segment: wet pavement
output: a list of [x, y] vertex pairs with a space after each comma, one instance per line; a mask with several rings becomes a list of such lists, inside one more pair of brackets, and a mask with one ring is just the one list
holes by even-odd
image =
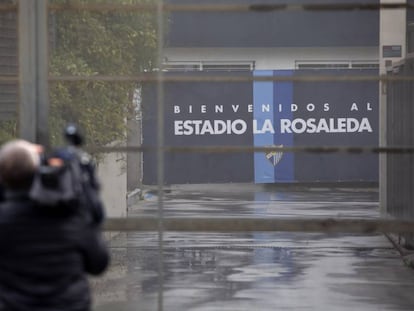
[[[162, 267], [163, 281], [161, 286], [160, 278], [158, 236], [156, 232], [138, 232], [119, 235], [111, 241], [112, 266], [104, 276], [93, 280], [95, 310], [101, 311], [112, 310], [159, 310], [160, 291], [162, 294], [162, 310], [190, 310], [194, 311], [237, 310], [414, 310], [414, 270], [404, 266], [399, 255], [383, 235], [369, 235], [289, 233], [239, 233], [165, 232], [163, 238]], [[379, 216], [378, 205], [378, 191], [374, 188], [280, 188], [249, 185], [189, 185], [172, 187], [165, 193], [164, 216], [253, 217], [359, 217], [374, 218]], [[143, 200], [130, 207], [129, 216], [153, 216], [157, 214], [157, 197], [149, 191]]]

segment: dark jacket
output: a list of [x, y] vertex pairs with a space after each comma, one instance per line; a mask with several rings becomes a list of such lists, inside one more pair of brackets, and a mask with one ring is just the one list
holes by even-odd
[[66, 214], [57, 207], [50, 209], [37, 206], [30, 200], [26, 194], [19, 193], [6, 193], [6, 201], [0, 204], [0, 310], [12, 311], [16, 310], [45, 311], [49, 310], [60, 311], [70, 310], [77, 311], [89, 310], [91, 302], [87, 273], [98, 274], [104, 271], [109, 261], [108, 251], [103, 241], [98, 227], [87, 222], [80, 213]]

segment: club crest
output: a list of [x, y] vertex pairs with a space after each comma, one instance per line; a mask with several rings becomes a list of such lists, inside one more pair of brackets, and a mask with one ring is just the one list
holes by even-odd
[[[276, 166], [281, 160], [283, 156], [283, 152], [281, 151], [270, 151], [272, 152], [267, 152], [265, 155], [267, 160], [274, 166]], [[283, 145], [274, 145], [272, 146], [268, 146], [271, 147], [283, 147]]]

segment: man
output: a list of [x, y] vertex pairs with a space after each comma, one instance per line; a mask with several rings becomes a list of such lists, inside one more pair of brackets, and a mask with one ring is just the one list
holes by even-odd
[[38, 148], [34, 145], [22, 140], [16, 140], [5, 144], [0, 151], [0, 174], [1, 182], [5, 190], [5, 200], [0, 205], [0, 311], [12, 310], [26, 311], [46, 310], [63, 311], [67, 310], [80, 311], [90, 310], [91, 302], [89, 285], [87, 279], [87, 273], [96, 275], [102, 273], [110, 262], [108, 252], [103, 242], [98, 224], [86, 220], [83, 213], [66, 213], [62, 210], [65, 206], [43, 207], [29, 198], [29, 193], [36, 171], [39, 167], [40, 159]]

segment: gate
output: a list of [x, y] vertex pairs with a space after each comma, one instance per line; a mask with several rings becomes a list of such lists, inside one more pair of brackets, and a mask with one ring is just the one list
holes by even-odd
[[[399, 81], [390, 81], [387, 85], [387, 130], [387, 146], [412, 146], [414, 143], [414, 130], [412, 121], [414, 116], [413, 100], [414, 102], [413, 81], [408, 79]], [[387, 212], [392, 216], [404, 219], [413, 219], [414, 215], [414, 209], [412, 204], [414, 199], [413, 189], [414, 183], [413, 177], [414, 167], [414, 159], [412, 153], [392, 153], [387, 155], [387, 188], [386, 192], [387, 202]], [[414, 58], [410, 56], [399, 64], [395, 65], [389, 75], [391, 77], [407, 78], [414, 75]], [[408, 246], [414, 247], [413, 234], [404, 234], [405, 242]]]
[[[179, 17], [191, 13], [190, 19], [205, 25], [205, 14], [213, 13], [215, 21], [231, 20], [254, 15], [263, 34], [270, 32], [273, 36], [263, 38], [250, 37], [251, 49], [266, 44], [282, 56], [284, 49], [271, 39], [287, 26], [293, 27], [290, 17], [297, 13], [304, 18], [320, 13], [314, 21], [318, 27], [305, 30], [328, 31], [327, 36], [317, 35], [318, 44], [327, 45], [326, 38], [337, 38], [330, 28], [316, 22], [333, 20], [327, 13], [338, 13], [334, 21], [342, 25], [340, 34], [349, 45], [359, 46], [369, 36], [370, 44], [377, 44], [376, 36], [370, 38], [370, 26], [353, 34], [348, 31], [357, 28], [357, 21], [376, 21], [381, 10], [413, 9], [410, 3], [384, 3], [367, 0], [355, 3], [326, 0], [323, 4], [273, 1], [245, 1], [238, 3], [215, 1], [207, 4], [202, 1], [107, 1], [11, 0], [0, 3], [1, 24], [0, 41], [8, 47], [0, 50], [0, 58], [12, 51], [18, 56], [18, 73], [12, 61], [9, 67], [2, 58], [0, 69], [1, 138], [20, 137], [53, 147], [63, 144], [59, 131], [67, 121], [77, 121], [86, 129], [88, 142], [85, 148], [99, 160], [109, 217], [105, 225], [106, 232], [157, 231], [159, 256], [159, 279], [158, 310], [163, 310], [163, 239], [166, 231], [235, 232], [264, 232], [269, 231], [334, 233], [345, 232], [366, 234], [375, 233], [400, 233], [411, 245], [414, 226], [412, 201], [414, 138], [412, 120], [413, 79], [414, 63], [409, 59], [389, 75], [378, 75], [370, 59], [360, 64], [357, 60], [328, 63], [317, 59], [297, 60], [297, 69], [309, 68], [297, 75], [266, 75], [228, 71], [229, 65], [180, 66], [185, 69], [178, 73], [167, 68], [175, 68], [164, 54], [168, 37], [166, 31], [171, 13]], [[248, 138], [254, 141], [220, 141], [216, 144], [181, 144], [178, 139], [170, 146], [167, 139], [170, 134], [165, 115], [171, 100], [169, 90], [181, 83], [191, 89], [197, 83], [215, 84], [225, 89], [228, 84], [251, 86], [250, 93], [243, 87], [239, 95], [253, 98], [254, 84], [261, 83], [273, 91], [284, 93], [288, 88], [278, 86], [295, 83], [303, 85], [322, 82], [328, 88], [329, 83], [370, 83], [370, 94], [380, 81], [388, 84], [387, 123], [387, 146], [379, 146], [377, 138], [372, 136], [360, 141], [320, 140], [311, 145], [302, 140], [296, 145], [257, 139], [250, 133]], [[389, 215], [375, 219], [330, 217], [302, 218], [231, 218], [209, 217], [176, 218], [165, 216], [164, 189], [171, 176], [185, 182], [189, 176], [199, 182], [218, 181], [213, 172], [206, 180], [195, 171], [187, 172], [184, 166], [178, 175], [176, 167], [168, 167], [171, 158], [183, 155], [181, 164], [197, 167], [209, 162], [210, 155], [228, 160], [225, 155], [237, 154], [236, 164], [255, 160], [254, 155], [267, 156], [266, 164], [275, 166], [262, 180], [277, 181], [277, 167], [283, 153], [320, 160], [332, 154], [339, 158], [365, 159], [367, 165], [356, 166], [362, 169], [369, 166], [365, 181], [376, 181], [378, 175], [371, 169], [376, 166], [378, 153], [387, 154], [387, 211]], [[148, 183], [156, 184], [158, 217], [141, 218], [127, 217], [126, 194], [126, 172], [140, 175], [143, 168], [152, 172]], [[253, 168], [235, 166], [231, 167], [234, 179], [226, 177], [219, 181], [252, 181], [255, 177]], [[14, 99], [16, 91], [8, 84], [19, 84], [19, 108], [10, 110], [8, 94]], [[170, 47], [169, 52], [185, 51], [185, 42], [178, 37], [169, 37], [177, 46]], [[18, 45], [7, 40], [7, 28], [18, 29]], [[145, 107], [144, 89], [149, 86], [152, 90], [151, 107]], [[140, 153], [147, 156], [143, 163], [129, 161], [128, 155]], [[295, 37], [281, 34], [281, 41], [290, 47], [295, 45]], [[301, 34], [307, 53], [312, 52], [312, 39]], [[303, 131], [301, 125], [316, 128], [316, 123], [298, 122], [294, 130]], [[208, 75], [187, 72], [201, 67], [210, 69]], [[335, 127], [337, 131], [353, 125], [345, 120]], [[370, 74], [354, 75], [347, 70], [368, 70]], [[135, 184], [127, 188], [143, 187], [141, 179], [131, 178]], [[152, 131], [151, 135], [141, 140], [141, 128]], [[220, 35], [218, 46], [232, 51]], [[241, 66], [260, 73], [264, 68], [254, 68], [249, 59], [249, 66]], [[308, 171], [321, 172], [315, 160]], [[195, 37], [199, 50], [204, 46], [198, 33]], [[216, 36], [207, 31], [206, 36], [212, 45]], [[179, 24], [178, 29], [188, 32], [191, 27]], [[263, 28], [263, 21], [270, 21], [274, 27]], [[289, 13], [289, 18], [272, 18], [284, 13]], [[359, 110], [352, 111], [353, 103], [349, 112], [358, 117]], [[216, 16], [229, 13], [231, 19]], [[243, 48], [242, 42], [236, 40], [237, 48]], [[243, 128], [236, 124], [233, 130], [238, 131]], [[232, 24], [227, 30], [238, 31]], [[177, 132], [185, 131], [179, 123]], [[214, 53], [217, 45], [205, 54]], [[350, 172], [353, 177], [352, 181], [361, 181]], [[318, 182], [328, 175], [319, 175]], [[328, 71], [332, 67], [343, 71]], [[208, 165], [203, 172], [210, 172]]]

